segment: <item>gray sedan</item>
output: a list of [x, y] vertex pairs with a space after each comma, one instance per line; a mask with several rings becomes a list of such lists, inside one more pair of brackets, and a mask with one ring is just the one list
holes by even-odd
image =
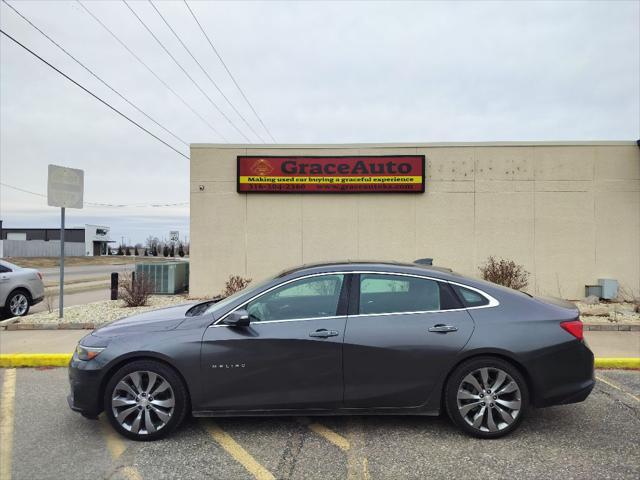
[[113, 427], [123, 435], [136, 440], [153, 440], [170, 433], [187, 416], [334, 415], [390, 414], [411, 415], [438, 415], [444, 412], [466, 433], [483, 438], [495, 438], [515, 430], [529, 408], [580, 402], [588, 396], [594, 385], [594, 358], [583, 338], [577, 310], [573, 304], [557, 300], [543, 300], [486, 282], [467, 278], [447, 270], [417, 264], [344, 262], [305, 266], [285, 272], [224, 299], [163, 309], [119, 320], [82, 338], [69, 366], [71, 390], [68, 400], [71, 408], [92, 419], [104, 410]]
[[4, 309], [5, 316], [14, 317], [27, 315], [29, 310], [30, 306], [42, 301], [44, 297], [44, 287], [41, 274], [37, 270], [29, 268], [23, 268], [6, 261], [0, 259], [0, 309]]

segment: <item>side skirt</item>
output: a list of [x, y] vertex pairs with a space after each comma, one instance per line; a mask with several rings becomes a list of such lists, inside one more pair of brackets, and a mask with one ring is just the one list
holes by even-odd
[[429, 411], [407, 408], [403, 409], [391, 408], [365, 409], [356, 408], [352, 409], [324, 410], [311, 409], [301, 410], [286, 410], [282, 409], [274, 410], [222, 410], [210, 411], [204, 410], [191, 412], [194, 417], [247, 417], [270, 416], [335, 416], [358, 415], [401, 415], [424, 416], [438, 416], [442, 413], [438, 410]]

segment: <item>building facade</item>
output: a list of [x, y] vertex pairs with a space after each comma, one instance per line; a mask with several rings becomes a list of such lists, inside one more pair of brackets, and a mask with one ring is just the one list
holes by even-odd
[[[319, 261], [351, 259], [409, 261], [425, 257], [432, 257], [435, 265], [449, 267], [465, 275], [479, 276], [479, 268], [490, 255], [510, 259], [524, 266], [531, 274], [528, 292], [574, 299], [584, 297], [585, 287], [601, 278], [617, 278], [622, 292], [640, 296], [640, 150], [636, 142], [506, 142], [470, 144], [278, 145], [271, 146], [198, 144], [191, 145], [191, 268], [190, 289], [193, 296], [206, 296], [219, 293], [229, 275], [243, 275], [256, 281], [290, 266]], [[273, 157], [318, 157], [373, 157], [425, 156], [424, 192], [410, 193], [287, 193], [238, 193], [247, 176], [240, 175], [241, 157], [255, 159], [251, 175], [273, 175]], [[321, 167], [309, 167], [302, 174], [309, 177], [328, 175]], [[300, 173], [287, 164], [286, 171]]]
[[[0, 257], [33, 257], [56, 256], [60, 255], [60, 228], [5, 228], [0, 220]], [[65, 228], [65, 255], [72, 256], [97, 256], [106, 254], [109, 243], [113, 242], [109, 236], [109, 227], [88, 224], [83, 228]]]

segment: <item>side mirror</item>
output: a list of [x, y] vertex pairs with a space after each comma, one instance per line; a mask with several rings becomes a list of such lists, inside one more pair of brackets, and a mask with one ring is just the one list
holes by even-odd
[[234, 326], [242, 327], [250, 325], [250, 319], [249, 314], [245, 309], [241, 309], [232, 312], [226, 317], [223, 323], [227, 325]]

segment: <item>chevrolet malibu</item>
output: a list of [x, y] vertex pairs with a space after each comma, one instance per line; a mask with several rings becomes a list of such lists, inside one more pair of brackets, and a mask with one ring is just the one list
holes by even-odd
[[81, 340], [69, 365], [70, 390], [69, 407], [93, 419], [103, 410], [116, 431], [134, 440], [155, 440], [178, 428], [185, 416], [342, 415], [395, 414], [433, 416], [446, 412], [454, 424], [469, 434], [483, 438], [501, 437], [517, 428], [529, 408], [585, 401], [594, 386], [594, 358], [583, 338], [576, 306], [559, 300], [543, 300], [487, 282], [467, 278], [447, 270], [417, 264], [346, 262], [306, 266], [292, 269], [221, 300], [167, 308], [122, 319], [98, 329]]

